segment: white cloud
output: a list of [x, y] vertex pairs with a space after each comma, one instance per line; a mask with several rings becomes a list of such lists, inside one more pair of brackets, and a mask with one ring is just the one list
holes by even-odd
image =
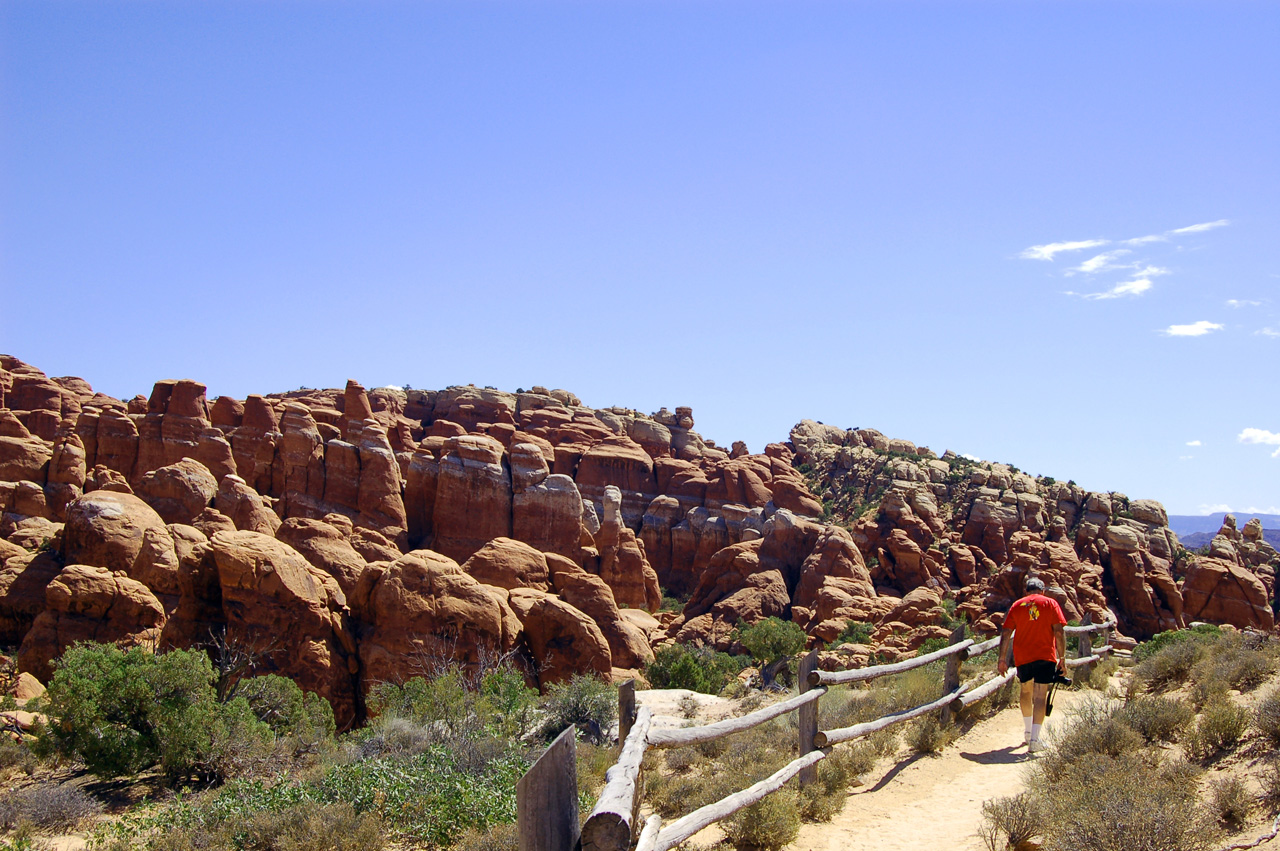
[[1213, 331], [1222, 330], [1224, 326], [1218, 323], [1213, 323], [1205, 320], [1201, 320], [1194, 323], [1185, 325], [1171, 325], [1161, 333], [1163, 333], [1168, 336], [1186, 336], [1193, 337], [1205, 335]]
[[1166, 235], [1160, 234], [1157, 234], [1124, 240], [1123, 239], [1122, 244], [1131, 245], [1135, 246], [1168, 241]]
[[980, 462], [982, 460], [980, 458], [974, 455], [967, 453], [961, 453], [960, 457], [976, 462]]
[[1180, 457], [1179, 455], [1179, 460], [1189, 460], [1194, 458], [1194, 456], [1190, 455], [1181, 455]]
[[[1237, 438], [1238, 442], [1246, 444], [1252, 444], [1273, 445], [1280, 446], [1280, 433], [1274, 433], [1263, 429], [1253, 428], [1244, 428]], [[1277, 449], [1270, 457], [1280, 458], [1280, 449]]]
[[1068, 241], [1032, 246], [1022, 251], [1019, 256], [1024, 259], [1034, 259], [1052, 261], [1055, 255], [1059, 253], [1076, 251], [1103, 246], [1109, 244], [1109, 240], [1085, 240], [1081, 241]]
[[1273, 337], [1280, 337], [1280, 331], [1268, 327], [1255, 331], [1255, 335], [1259, 335]]
[[1252, 507], [1242, 509], [1242, 513], [1251, 514], [1280, 514], [1280, 507], [1274, 506], [1264, 508]]
[[1202, 445], [1202, 442], [1199, 440], [1191, 440], [1193, 441], [1188, 441], [1185, 445], [1189, 446], [1198, 447]]
[[1234, 510], [1227, 504], [1201, 504], [1200, 509], [1201, 513], [1205, 515], [1219, 513], [1230, 513]]
[[1254, 300], [1247, 300], [1229, 299], [1224, 303], [1228, 306], [1234, 309], [1250, 306], [1261, 306], [1262, 302]]
[[1230, 221], [1226, 219], [1222, 219], [1210, 222], [1196, 224], [1189, 226], [1172, 230], [1167, 233], [1174, 234], [1198, 233], [1229, 225]]
[[1133, 253], [1128, 249], [1118, 249], [1099, 254], [1070, 269], [1067, 274], [1078, 273], [1091, 274], [1114, 270], [1120, 268], [1133, 268], [1114, 264], [1112, 261], [1119, 257]]

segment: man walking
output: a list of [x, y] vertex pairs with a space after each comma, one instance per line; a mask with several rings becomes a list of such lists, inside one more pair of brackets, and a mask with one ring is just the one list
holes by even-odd
[[1026, 595], [1012, 605], [1004, 620], [999, 651], [998, 671], [1002, 676], [1008, 671], [1008, 648], [1012, 641], [1013, 660], [1021, 684], [1020, 703], [1024, 724], [1024, 742], [1032, 753], [1042, 750], [1040, 738], [1050, 686], [1056, 677], [1065, 673], [1066, 646], [1065, 629], [1066, 620], [1058, 603], [1044, 594], [1045, 585], [1039, 578], [1028, 578], [1025, 583]]

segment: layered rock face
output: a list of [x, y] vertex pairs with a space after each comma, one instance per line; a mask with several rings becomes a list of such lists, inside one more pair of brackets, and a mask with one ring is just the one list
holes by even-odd
[[1274, 626], [1276, 551], [1263, 541], [1260, 528], [1237, 532], [1233, 516], [1214, 539], [1210, 557], [1195, 556], [1181, 547], [1161, 504], [1153, 500], [1132, 500], [1122, 493], [1087, 492], [1073, 484], [1030, 476], [1004, 464], [972, 461], [947, 452], [940, 458], [927, 448], [889, 439], [871, 429], [845, 431], [805, 420], [791, 432], [798, 462], [810, 471], [809, 479], [835, 516], [853, 517], [852, 536], [869, 563], [877, 593], [893, 597], [924, 586], [956, 601], [957, 609], [984, 630], [995, 630], [1002, 612], [1019, 596], [1027, 573], [1041, 575], [1070, 618], [1118, 614], [1123, 631], [1139, 639], [1198, 619], [1268, 630]]
[[[232, 643], [256, 656], [260, 670], [281, 672], [330, 700], [342, 725], [358, 721], [371, 686], [431, 672], [450, 660], [477, 669], [503, 657], [520, 659], [532, 684], [543, 686], [580, 674], [627, 676], [652, 659], [654, 645], [675, 639], [732, 649], [736, 627], [770, 616], [792, 619], [817, 642], [834, 643], [851, 621], [865, 623], [881, 655], [908, 654], [963, 615], [981, 631], [993, 631], [1030, 571], [1043, 575], [1070, 618], [1118, 613], [1125, 631], [1140, 637], [1199, 619], [1272, 629], [1277, 556], [1254, 526], [1224, 525], [1208, 557], [1190, 557], [1177, 543], [1160, 504], [1030, 477], [1004, 465], [974, 463], [865, 430], [845, 431], [807, 421], [757, 455], [739, 443], [728, 453], [694, 432], [692, 410], [591, 409], [569, 392], [536, 387], [515, 394], [470, 386], [434, 391], [360, 386], [209, 400], [200, 382], [166, 380], [127, 402], [96, 394], [82, 378], [51, 378], [12, 357], [0, 356], [0, 635], [20, 646], [19, 663], [40, 677], [69, 642], [92, 639], [167, 648]], [[658, 612], [664, 593], [689, 599], [682, 613]], [[827, 654], [827, 667], [865, 660], [866, 654]]]

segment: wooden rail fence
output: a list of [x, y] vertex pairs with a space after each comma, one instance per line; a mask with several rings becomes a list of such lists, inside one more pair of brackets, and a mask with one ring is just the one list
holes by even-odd
[[[572, 759], [572, 734], [560, 738], [529, 771], [518, 789], [520, 851], [628, 851], [636, 837], [643, 790], [642, 762], [647, 749], [685, 746], [733, 735], [792, 712], [798, 712], [798, 757], [769, 777], [667, 824], [659, 815], [650, 815], [639, 828], [636, 851], [667, 851], [707, 827], [768, 796], [797, 776], [802, 786], [816, 779], [817, 764], [831, 753], [831, 747], [936, 711], [946, 725], [958, 711], [994, 693], [1016, 676], [1015, 668], [981, 682], [960, 683], [960, 663], [999, 647], [999, 637], [979, 643], [965, 638], [958, 628], [947, 647], [909, 660], [847, 671], [817, 671], [817, 650], [801, 657], [799, 695], [742, 716], [695, 727], [654, 730], [649, 707], [636, 705], [634, 682], [625, 683], [619, 691], [619, 740], [623, 743], [617, 763], [606, 772], [606, 786], [578, 836], [576, 771]], [[915, 669], [943, 659], [948, 660], [943, 676], [944, 695], [931, 702], [848, 727], [824, 731], [818, 729], [818, 703], [831, 686], [866, 681]], [[1112, 650], [1108, 636], [1116, 621], [1093, 625], [1087, 617], [1081, 626], [1065, 628], [1077, 641], [1075, 657], [1067, 660], [1067, 667], [1089, 669]], [[1094, 634], [1101, 634], [1101, 646], [1091, 644]], [[567, 824], [570, 809], [576, 821], [571, 829]]]

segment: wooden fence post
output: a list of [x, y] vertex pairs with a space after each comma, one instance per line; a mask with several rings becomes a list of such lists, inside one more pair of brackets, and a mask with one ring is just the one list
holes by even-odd
[[[967, 655], [967, 651], [959, 651], [947, 658], [944, 674], [943, 693], [949, 694], [960, 686], [960, 667]], [[965, 639], [966, 626], [962, 624], [955, 628], [951, 634], [948, 644], [955, 645]], [[941, 725], [946, 726], [952, 722], [952, 707], [950, 703], [941, 709], [939, 719]]]
[[[798, 711], [799, 743], [798, 756], [802, 757], [816, 749], [814, 739], [818, 731], [818, 699], [801, 706]], [[801, 694], [808, 692], [812, 687], [809, 682], [809, 674], [817, 670], [819, 649], [815, 649], [801, 657], [798, 674], [799, 690]], [[802, 788], [817, 779], [817, 765], [810, 765], [799, 772], [799, 783]]]
[[561, 733], [517, 783], [517, 821], [519, 851], [573, 851], [578, 843], [580, 832], [576, 770], [575, 727], [570, 727]]
[[[1092, 648], [1091, 633], [1087, 631], [1078, 634], [1077, 658], [1086, 658], [1092, 655]], [[1082, 626], [1089, 626], [1093, 623], [1091, 613], [1086, 612], [1083, 617], [1081, 623]], [[1093, 666], [1092, 663], [1080, 666], [1083, 670], [1086, 680], [1091, 674]]]
[[624, 743], [636, 719], [636, 708], [635, 685], [634, 679], [629, 679], [620, 685], [618, 693], [618, 742], [620, 746]]

